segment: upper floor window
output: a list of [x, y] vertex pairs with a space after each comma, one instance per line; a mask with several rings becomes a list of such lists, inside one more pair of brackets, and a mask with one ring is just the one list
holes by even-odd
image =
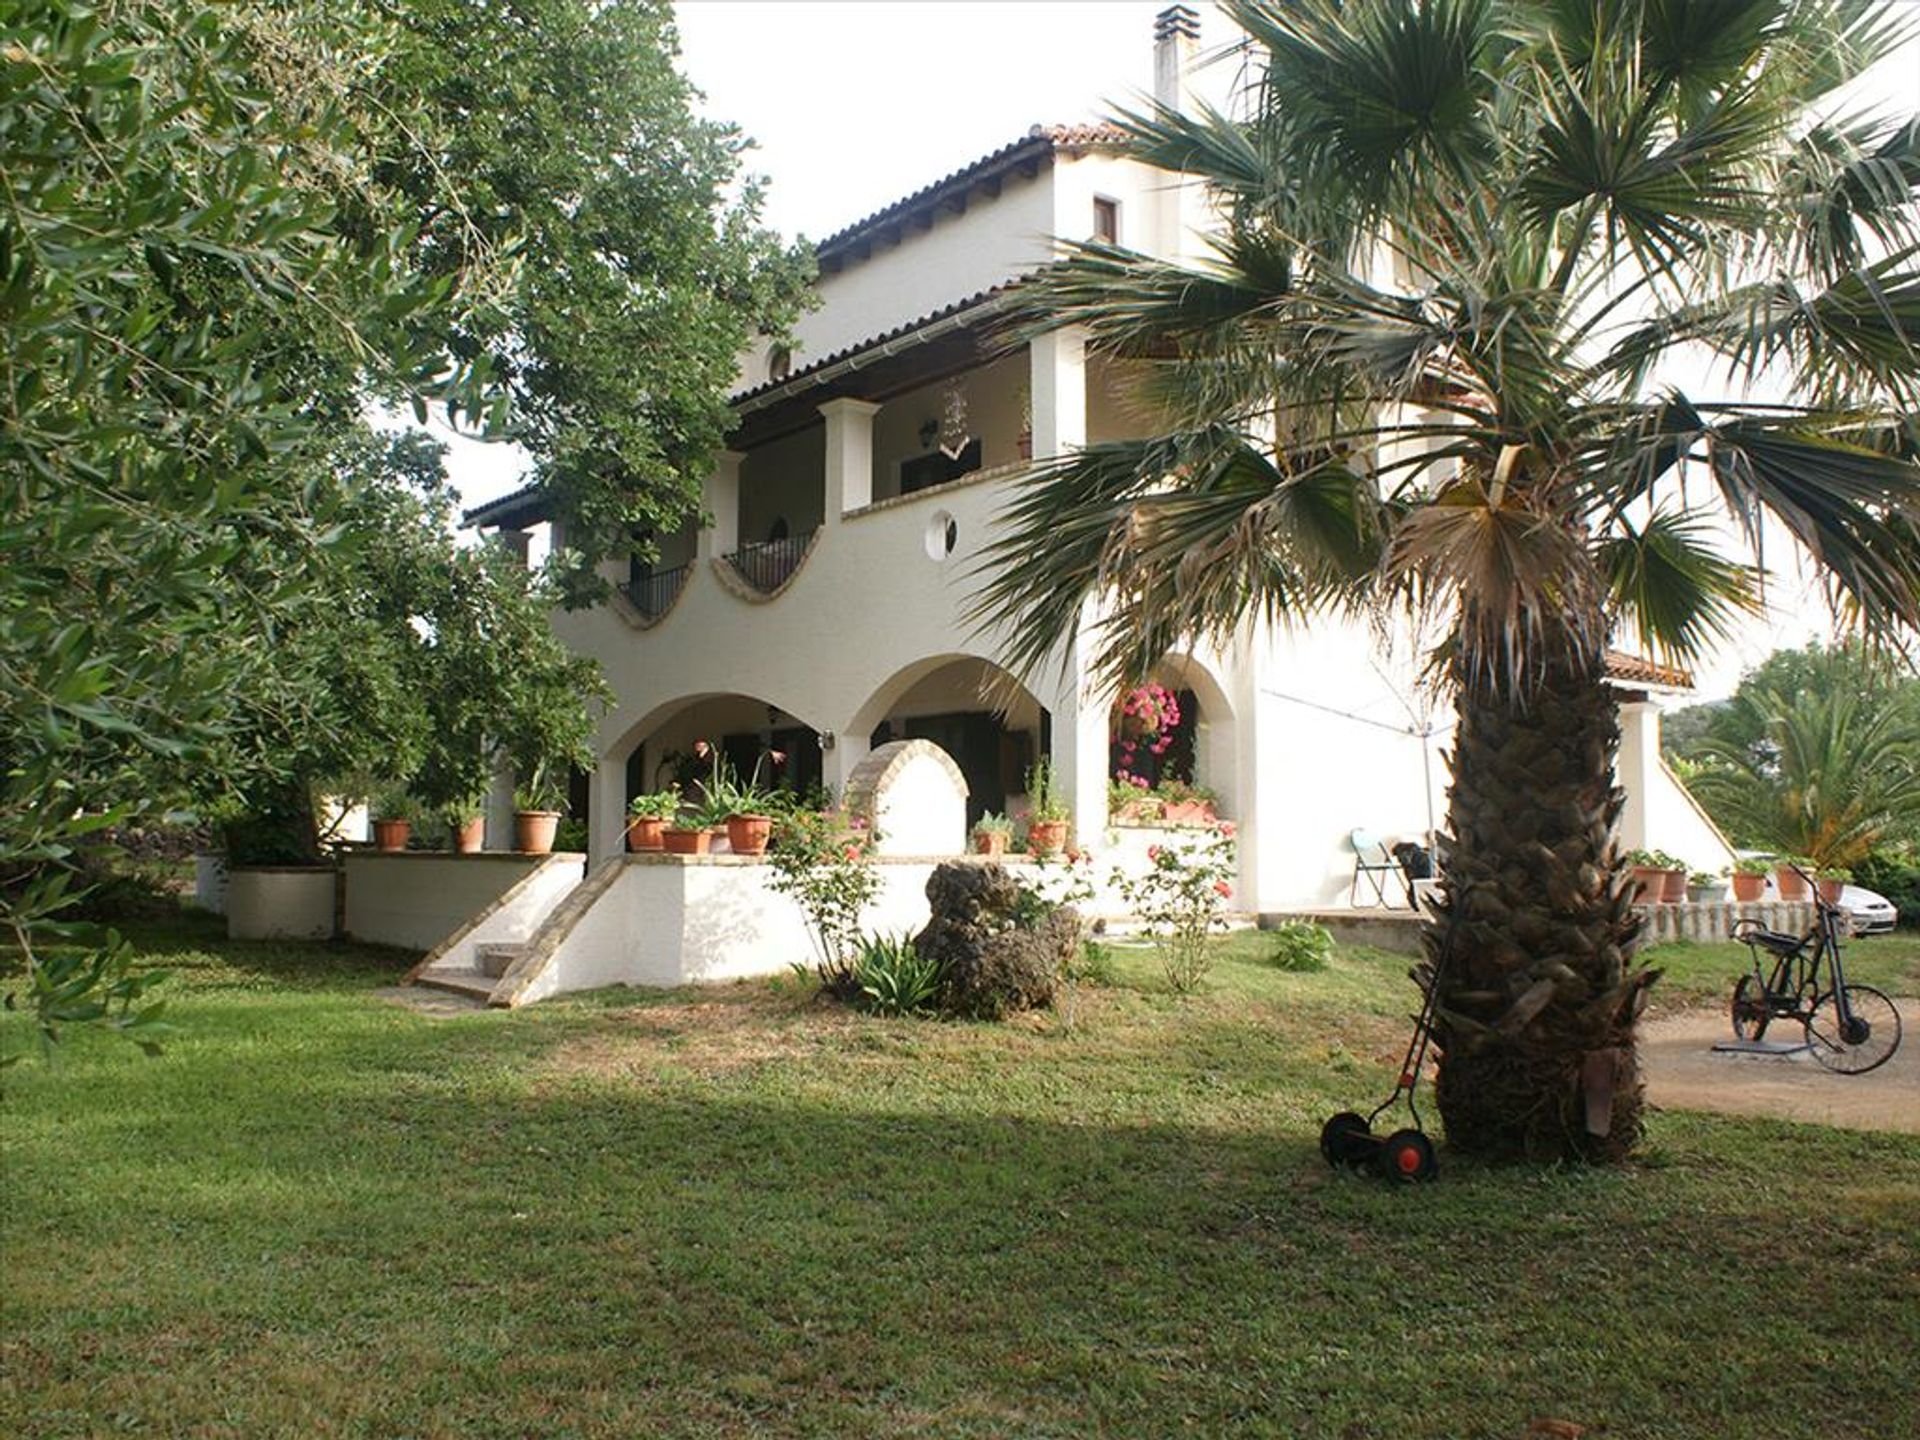
[[778, 382], [787, 379], [791, 372], [792, 364], [792, 350], [786, 345], [775, 345], [770, 352], [768, 365], [770, 382]]
[[1108, 244], [1119, 244], [1119, 202], [1111, 198], [1096, 196], [1093, 201], [1093, 240]]

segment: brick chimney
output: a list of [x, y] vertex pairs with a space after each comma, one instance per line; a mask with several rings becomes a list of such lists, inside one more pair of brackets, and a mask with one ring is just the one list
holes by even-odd
[[1186, 108], [1187, 76], [1194, 63], [1198, 47], [1199, 19], [1196, 12], [1184, 4], [1174, 4], [1156, 16], [1154, 24], [1154, 99], [1164, 109], [1179, 112]]

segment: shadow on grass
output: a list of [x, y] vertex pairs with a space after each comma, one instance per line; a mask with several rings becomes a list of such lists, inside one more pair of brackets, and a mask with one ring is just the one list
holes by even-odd
[[[690, 1002], [657, 996], [621, 1015], [569, 1007], [445, 1026], [353, 1011], [270, 1035], [215, 1033], [157, 1066], [103, 1061], [91, 1075], [33, 1075], [9, 1106], [8, 1273], [26, 1276], [10, 1304], [8, 1433], [51, 1435], [76, 1403], [168, 1433], [985, 1435], [1172, 1434], [1518, 1436], [1543, 1413], [1643, 1436], [1911, 1434], [1910, 1347], [1862, 1343], [1913, 1332], [1917, 1241], [1899, 1198], [1920, 1192], [1920, 1147], [1867, 1137], [1690, 1123], [1674, 1128], [1662, 1168], [1635, 1172], [1494, 1171], [1451, 1162], [1440, 1186], [1397, 1191], [1327, 1171], [1305, 1121], [1343, 1081], [1313, 1075], [1257, 1025], [1213, 1018], [1158, 1045], [1112, 1051], [978, 1027], [867, 1027], [877, 1044], [749, 1057], [740, 1067], [689, 1068], [664, 1036], [595, 1071], [556, 1068], [560, 1050]], [[1832, 1387], [1816, 1365], [1774, 1370], [1775, 1280], [1753, 1264], [1752, 1238], [1818, 1215], [1836, 1241], [1795, 1285], [1795, 1332], [1810, 1354], [1847, 1354], [1848, 1384]], [[1892, 1200], [1854, 1206], [1819, 1175], [1871, 1178]], [[768, 1020], [810, 1031], [817, 1019], [798, 1009]]]

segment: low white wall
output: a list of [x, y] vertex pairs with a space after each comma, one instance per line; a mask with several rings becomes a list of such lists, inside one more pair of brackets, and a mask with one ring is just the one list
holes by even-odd
[[463, 919], [459, 926], [446, 933], [407, 978], [412, 979], [428, 968], [467, 971], [475, 969], [475, 952], [478, 945], [523, 943], [533, 938], [561, 904], [581, 885], [585, 870], [585, 856], [565, 852], [545, 857], [527, 857], [534, 867], [480, 910]]
[[336, 872], [330, 867], [273, 867], [265, 868], [234, 868], [229, 871], [226, 900], [229, 937], [237, 939], [329, 939], [334, 934]]
[[345, 858], [345, 933], [355, 940], [425, 950], [438, 944], [465, 922], [546, 863], [547, 857], [507, 853], [456, 856], [450, 853], [414, 852], [386, 853], [349, 853]]
[[[750, 856], [634, 854], [607, 863], [567, 909], [556, 909], [533, 943], [546, 957], [514, 990], [510, 1003], [523, 1004], [561, 992], [621, 985], [670, 987], [782, 972], [817, 959], [802, 914], [795, 902], [772, 888], [772, 865]], [[1116, 844], [1092, 864], [1038, 863], [1024, 857], [1006, 857], [1001, 861], [1019, 880], [1053, 899], [1071, 898], [1089, 918], [1120, 918], [1126, 910], [1111, 882], [1116, 864], [1137, 871], [1149, 864], [1144, 851], [1151, 843], [1195, 843], [1203, 831], [1131, 829], [1116, 833]], [[916, 933], [929, 919], [926, 885], [935, 867], [953, 857], [877, 858], [879, 893], [861, 918], [867, 933]], [[1070, 893], [1092, 887], [1092, 898]]]

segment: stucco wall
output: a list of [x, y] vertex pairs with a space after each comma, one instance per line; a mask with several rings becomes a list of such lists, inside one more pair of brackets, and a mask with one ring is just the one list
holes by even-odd
[[230, 870], [226, 895], [228, 934], [233, 939], [328, 939], [334, 933], [337, 876], [332, 868], [279, 867], [271, 868], [235, 868]]
[[352, 939], [423, 950], [433, 948], [522, 879], [547, 864], [547, 857], [518, 854], [483, 854], [460, 856], [422, 852], [404, 852], [395, 854], [355, 853], [345, 857], [345, 933]]
[[807, 429], [759, 448], [748, 454], [741, 466], [739, 504], [739, 535], [742, 542], [766, 541], [776, 519], [785, 518], [789, 534], [796, 536], [820, 526], [824, 516], [825, 423], [816, 423]]

